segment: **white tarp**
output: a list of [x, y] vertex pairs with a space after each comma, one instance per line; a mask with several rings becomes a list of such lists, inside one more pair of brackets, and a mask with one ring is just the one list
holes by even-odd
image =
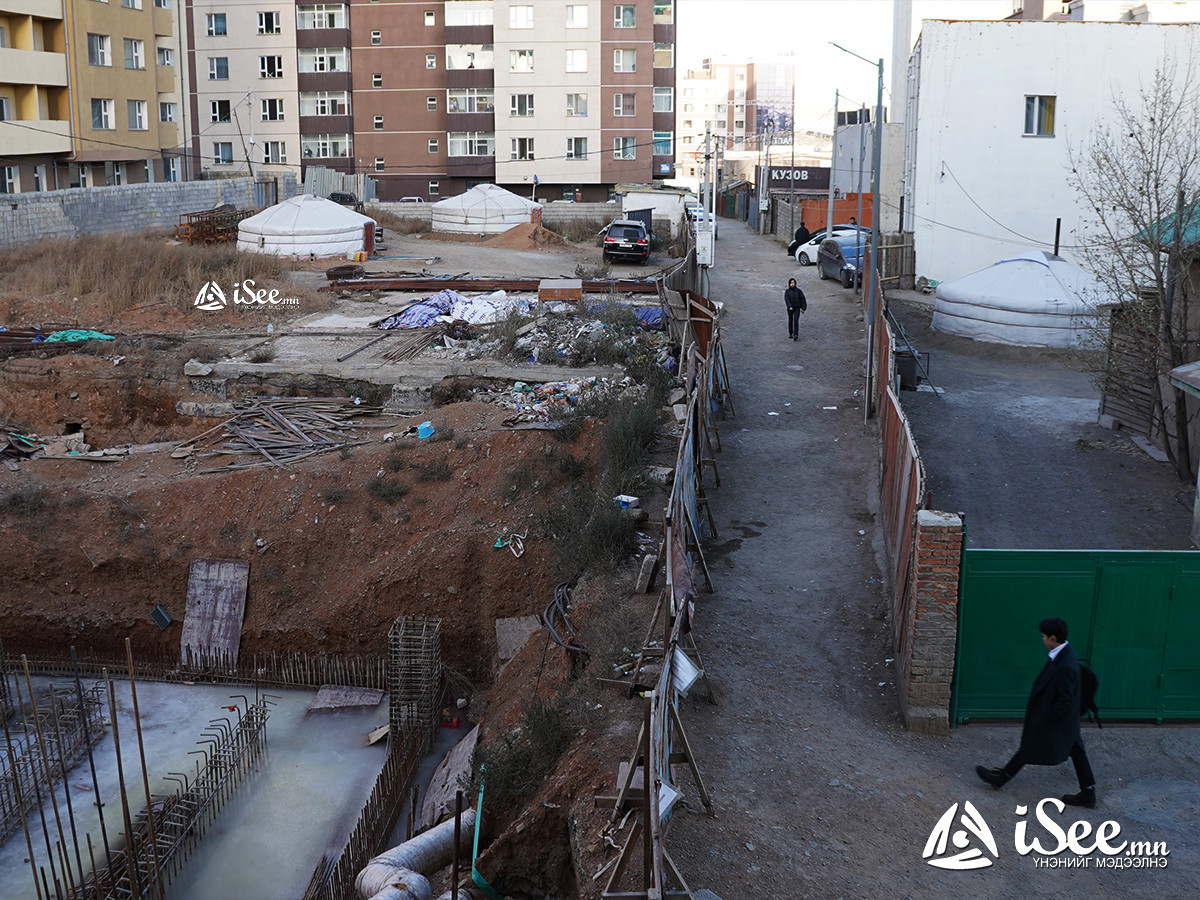
[[1020, 346], [1075, 347], [1090, 343], [1095, 337], [1095, 317], [1105, 302], [1105, 291], [1093, 277], [1068, 261], [1045, 251], [1031, 251], [996, 262], [987, 268], [937, 285], [932, 329], [982, 341]]
[[469, 234], [499, 234], [516, 225], [533, 222], [534, 212], [543, 209], [540, 204], [521, 197], [494, 184], [483, 184], [475, 187], [458, 196], [444, 199], [432, 204], [431, 217], [433, 231], [439, 232]]
[[364, 250], [364, 226], [374, 224], [374, 220], [330, 200], [305, 194], [295, 196], [240, 222], [237, 246], [239, 250], [269, 254], [325, 257], [342, 256]]

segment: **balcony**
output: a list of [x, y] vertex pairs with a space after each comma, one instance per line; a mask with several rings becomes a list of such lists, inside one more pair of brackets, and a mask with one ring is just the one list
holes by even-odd
[[494, 40], [494, 30], [492, 25], [461, 25], [457, 26], [444, 26], [444, 33], [443, 44], [492, 44]]
[[494, 70], [490, 69], [457, 69], [445, 71], [445, 87], [450, 88], [473, 88], [494, 87]]
[[447, 112], [445, 121], [447, 131], [460, 132], [494, 132], [495, 122], [494, 112], [477, 112], [451, 113]]
[[0, 156], [9, 157], [36, 154], [49, 154], [70, 152], [72, 148], [70, 122], [63, 120], [33, 120], [31, 121], [8, 121], [0, 122]]
[[351, 33], [349, 28], [323, 28], [321, 29], [297, 29], [296, 34], [296, 45], [298, 49], [309, 49], [341, 47], [351, 47]]
[[347, 115], [311, 116], [302, 115], [299, 120], [299, 133], [304, 134], [349, 134], [353, 132], [352, 117]]
[[495, 179], [496, 165], [495, 156], [459, 156], [446, 158], [446, 173], [448, 177], [481, 178]]
[[299, 72], [297, 78], [298, 90], [303, 92], [314, 91], [349, 91], [351, 87], [351, 73], [347, 71], [340, 71], [336, 72]]
[[65, 53], [0, 48], [0, 82], [19, 85], [30, 84], [65, 87], [67, 83], [67, 66]]

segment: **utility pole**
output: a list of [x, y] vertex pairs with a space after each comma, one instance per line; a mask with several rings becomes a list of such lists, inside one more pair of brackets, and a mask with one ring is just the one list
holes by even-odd
[[796, 136], [795, 109], [795, 66], [793, 65], [791, 71], [791, 119], [790, 123], [791, 139], [791, 166], [789, 174], [789, 205], [790, 213], [789, 242], [795, 232], [795, 140]]
[[[858, 125], [860, 141], [858, 164], [858, 180], [856, 185], [857, 201], [857, 212], [855, 222], [856, 226], [861, 226], [863, 205], [862, 188], [862, 180], [865, 152], [865, 139], [864, 122], [866, 109], [864, 105], [859, 110]], [[863, 287], [861, 275], [862, 265], [862, 231], [858, 228], [855, 233], [857, 250], [859, 263], [856, 277], [855, 294], [860, 296]]]
[[837, 159], [837, 137], [838, 107], [840, 92], [835, 90], [834, 123], [830, 165], [830, 175], [828, 193], [827, 217], [825, 225], [826, 231], [824, 236], [829, 237], [829, 230], [832, 226], [834, 213], [834, 183]]

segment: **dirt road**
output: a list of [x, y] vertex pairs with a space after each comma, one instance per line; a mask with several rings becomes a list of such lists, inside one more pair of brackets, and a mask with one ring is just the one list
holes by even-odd
[[[1008, 725], [969, 725], [944, 739], [908, 734], [899, 717], [882, 570], [883, 538], [876, 516], [877, 440], [874, 422], [864, 427], [862, 401], [865, 336], [852, 293], [790, 262], [779, 245], [732, 222], [723, 225], [712, 294], [727, 305], [723, 336], [737, 414], [721, 424], [720, 487], [709, 491], [719, 534], [705, 550], [716, 592], [700, 597], [696, 617], [699, 645], [716, 690], [717, 704], [687, 699], [682, 716], [716, 809], [715, 820], [706, 815], [686, 774], [680, 774], [688, 801], [669, 832], [668, 848], [693, 889], [708, 888], [724, 900], [748, 898], [1185, 897], [1200, 890], [1200, 852], [1194, 824], [1200, 812], [1200, 733], [1192, 727], [1089, 727], [1084, 735], [1099, 779], [1100, 808], [1057, 815], [1057, 823], [1118, 821], [1125, 839], [1165, 841], [1171, 852], [1166, 869], [1043, 868], [1015, 850], [1016, 805], [1029, 806], [1075, 789], [1070, 766], [1028, 769], [999, 793], [976, 780], [974, 764], [1000, 765], [1014, 749], [1019, 731]], [[952, 804], [970, 801], [988, 824], [999, 848], [993, 865], [976, 871], [947, 871], [927, 865], [921, 855], [933, 827]], [[788, 341], [782, 291], [793, 274], [809, 297], [799, 342]], [[1051, 846], [1055, 840], [1033, 820], [1027, 832]]]

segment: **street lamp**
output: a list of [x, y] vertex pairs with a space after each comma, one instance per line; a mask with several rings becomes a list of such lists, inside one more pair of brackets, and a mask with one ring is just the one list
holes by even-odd
[[[873, 172], [872, 183], [873, 201], [871, 254], [872, 258], [868, 282], [868, 310], [867, 333], [868, 344], [866, 366], [866, 391], [864, 420], [870, 420], [872, 413], [872, 387], [874, 379], [873, 360], [876, 292], [879, 282], [880, 258], [880, 235], [879, 231], [881, 146], [882, 132], [881, 128], [884, 61], [881, 57], [877, 62], [878, 72], [877, 103], [874, 116]], [[872, 61], [833, 42], [828, 42], [834, 47], [874, 66]], [[835, 147], [836, 143], [836, 125], [835, 121]]]

